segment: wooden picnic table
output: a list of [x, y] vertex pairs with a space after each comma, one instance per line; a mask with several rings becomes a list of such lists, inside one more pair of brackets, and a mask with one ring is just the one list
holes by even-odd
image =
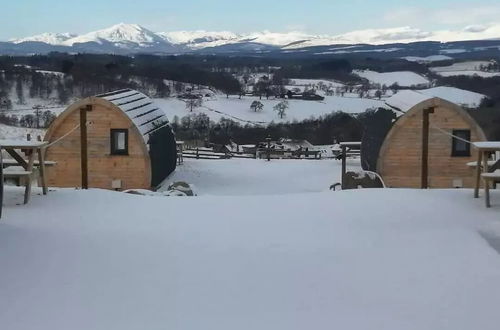
[[339, 144], [341, 147], [341, 158], [342, 162], [341, 169], [341, 184], [342, 190], [348, 189], [347, 188], [346, 182], [347, 164], [347, 158], [348, 150], [350, 151], [354, 150], [359, 151], [359, 155], [361, 152], [362, 142], [358, 141], [351, 141], [347, 142], [340, 142]]
[[479, 190], [480, 186], [481, 172], [488, 173], [489, 171], [488, 155], [495, 152], [500, 151], [500, 141], [486, 141], [482, 142], [475, 142], [471, 144], [478, 149], [478, 156], [476, 166], [476, 176], [474, 193], [474, 197], [477, 198], [479, 197]]
[[[31, 141], [7, 139], [0, 139], [0, 148], [6, 151], [25, 171], [20, 171], [16, 170], [10, 174], [18, 176], [22, 175], [26, 175], [27, 179], [24, 199], [24, 203], [27, 204], [30, 198], [31, 193], [32, 175], [36, 157], [38, 156], [38, 165], [40, 174], [40, 178], [42, 186], [43, 194], [46, 195], [48, 190], [45, 173], [45, 163], [44, 156], [45, 148], [49, 142], [41, 141]], [[21, 151], [25, 152], [28, 157], [27, 161], [20, 153]], [[9, 172], [4, 171], [4, 175]]]
[[184, 141], [176, 141], [177, 160], [177, 164], [180, 165], [183, 163], [183, 159], [184, 145]]

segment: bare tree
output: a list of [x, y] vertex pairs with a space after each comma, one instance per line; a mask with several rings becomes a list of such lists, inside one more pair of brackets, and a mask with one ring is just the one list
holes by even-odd
[[258, 112], [263, 110], [264, 106], [264, 104], [262, 102], [258, 101], [253, 101], [250, 107], [254, 112]]
[[56, 118], [57, 117], [56, 114], [49, 110], [47, 110], [42, 113], [41, 118], [43, 121], [43, 127], [47, 129]]
[[280, 102], [273, 107], [274, 111], [276, 111], [282, 120], [285, 115], [286, 115], [286, 111], [289, 107], [289, 105], [288, 101], [284, 100]]
[[194, 108], [201, 107], [202, 105], [202, 99], [200, 98], [194, 98], [186, 100], [186, 108], [189, 109], [190, 112], [192, 112]]

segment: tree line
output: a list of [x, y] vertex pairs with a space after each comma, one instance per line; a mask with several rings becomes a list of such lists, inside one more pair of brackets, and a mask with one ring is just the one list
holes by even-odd
[[283, 123], [276, 123], [272, 122], [268, 125], [243, 124], [224, 117], [217, 122], [211, 121], [206, 113], [194, 113], [180, 118], [175, 116], [171, 123], [177, 139], [187, 141], [193, 140], [204, 141], [217, 144], [227, 144], [231, 142], [239, 144], [253, 144], [264, 141], [268, 136], [276, 140], [280, 138], [304, 139], [316, 145], [332, 144], [336, 142], [347, 141], [360, 141], [366, 133], [376, 136], [378, 131], [386, 132], [396, 118], [393, 111], [382, 108], [378, 109], [371, 109], [364, 113], [355, 115], [342, 112], [336, 112], [313, 119], [307, 119], [300, 122], [296, 121]]

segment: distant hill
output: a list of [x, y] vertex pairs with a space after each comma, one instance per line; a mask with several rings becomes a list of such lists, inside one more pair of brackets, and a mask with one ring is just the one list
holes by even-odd
[[68, 33], [47, 33], [0, 42], [0, 54], [15, 55], [45, 54], [49, 52], [121, 54], [126, 55], [141, 53], [154, 54], [210, 53], [219, 54], [230, 53], [245, 54], [267, 54], [283, 56], [298, 56], [311, 55], [318, 56], [373, 55], [378, 57], [431, 56], [445, 56], [457, 58], [471, 53], [492, 56], [500, 55], [500, 25], [491, 27], [480, 33], [465, 32], [461, 30], [444, 36], [437, 32], [427, 32], [408, 27], [355, 31], [339, 35], [314, 35], [301, 32], [291, 32], [279, 33], [266, 31], [244, 34], [238, 34], [227, 31], [214, 32], [201, 30], [197, 31], [154, 32], [140, 25], [120, 23], [108, 28], [79, 35]]

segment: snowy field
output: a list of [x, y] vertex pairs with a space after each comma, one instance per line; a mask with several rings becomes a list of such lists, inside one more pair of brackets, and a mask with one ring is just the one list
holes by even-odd
[[321, 79], [306, 79], [292, 78], [294, 79], [290, 79], [290, 81], [291, 85], [300, 86], [312, 86], [317, 87], [321, 85], [329, 87], [341, 87], [345, 86], [344, 84], [333, 80]]
[[441, 76], [445, 77], [458, 76], [478, 76], [484, 78], [489, 78], [493, 77], [500, 76], [500, 72], [487, 72], [476, 70], [462, 70], [458, 71], [434, 71]]
[[[177, 181], [183, 181], [193, 184], [198, 195], [224, 195], [228, 196], [243, 195], [259, 195], [286, 194], [328, 191], [331, 184], [340, 182], [341, 172], [341, 162], [336, 160], [273, 160], [269, 162], [265, 160], [256, 159], [202, 160], [186, 159], [183, 165], [179, 166], [173, 174], [162, 185], [167, 188], [170, 183]], [[360, 170], [359, 160], [348, 160], [348, 170]]]
[[361, 77], [366, 79], [372, 83], [377, 84], [383, 85], [390, 86], [396, 83], [400, 86], [404, 87], [408, 87], [422, 85], [428, 85], [430, 80], [416, 73], [409, 71], [404, 71], [390, 72], [380, 73], [375, 71], [367, 70], [354, 70], [353, 73]]
[[11, 126], [3, 124], [0, 124], [0, 139], [18, 139], [27, 140], [27, 134], [31, 135], [32, 139], [37, 139], [38, 135], [43, 139], [45, 134], [45, 130], [41, 129], [28, 128]]
[[[196, 108], [192, 111], [195, 113], [201, 112], [207, 114], [211, 120], [217, 121], [224, 117], [243, 123], [267, 124], [271, 122], [290, 122], [295, 120], [300, 121], [311, 118], [316, 118], [337, 111], [343, 111], [349, 113], [361, 113], [371, 108], [385, 107], [384, 102], [379, 100], [355, 97], [326, 96], [324, 101], [316, 101], [288, 100], [289, 106], [285, 117], [282, 120], [272, 108], [282, 99], [272, 99], [266, 100], [265, 98], [251, 97], [246, 96], [241, 99], [235, 96], [231, 96], [228, 98], [220, 95], [213, 99], [204, 101], [202, 107]], [[185, 102], [176, 98], [170, 98], [166, 99], [155, 99], [158, 105], [162, 107], [171, 121], [174, 116], [181, 118], [190, 114]], [[261, 112], [255, 112], [249, 107], [257, 99], [265, 105]]]
[[[329, 329], [361, 330], [372, 329], [397, 330], [497, 330], [500, 319], [498, 308], [500, 301], [500, 256], [482, 236], [495, 237], [499, 231], [500, 194], [493, 192], [493, 209], [484, 209], [483, 200], [474, 200], [470, 190], [369, 190], [261, 196], [146, 197], [108, 191], [63, 189], [52, 192], [47, 196], [35, 195], [29, 206], [16, 206], [13, 199], [22, 196], [22, 190], [7, 190], [7, 201], [0, 227], [0, 328], [8, 330], [45, 330], [68, 329], [76, 330], [199, 329], [239, 330], [268, 329], [278, 330]], [[262, 187], [270, 185], [261, 179]]]
[[[217, 95], [213, 97], [204, 99], [202, 106], [193, 110], [193, 113], [206, 113], [212, 121], [217, 121], [223, 118], [228, 118], [243, 124], [268, 124], [272, 122], [291, 122], [295, 120], [300, 121], [306, 119], [315, 118], [338, 111], [350, 113], [360, 113], [364, 112], [368, 109], [381, 107], [385, 106], [383, 101], [376, 99], [360, 98], [354, 94], [346, 94], [345, 97], [335, 96], [325, 96], [325, 101], [316, 101], [288, 100], [289, 106], [285, 117], [281, 119], [273, 108], [282, 99], [270, 99], [246, 96], [240, 99], [236, 96], [231, 96], [227, 99], [225, 95]], [[177, 115], [179, 119], [191, 113], [186, 106], [186, 102], [175, 97], [155, 99], [155, 102], [162, 107], [170, 121]], [[20, 115], [33, 114], [32, 105], [39, 104], [57, 114], [61, 113], [67, 106], [54, 106], [52, 101], [46, 101], [35, 99], [27, 99], [27, 103], [23, 105], [14, 105], [12, 114]], [[249, 106], [257, 99], [265, 105], [263, 111], [255, 113]], [[306, 85], [311, 86], [311, 84], [316, 84], [321, 80], [311, 80], [309, 84], [298, 86], [290, 86], [304, 89]], [[336, 87], [336, 83], [331, 83]]]
[[430, 63], [439, 61], [452, 60], [453, 60], [453, 58], [448, 56], [442, 55], [431, 55], [426, 57], [410, 56], [403, 57], [401, 58], [411, 62], [426, 63]]
[[449, 66], [440, 67], [436, 67], [430, 68], [430, 70], [442, 76], [446, 77], [463, 75], [468, 76], [479, 76], [485, 78], [500, 76], [500, 72], [488, 72], [479, 70], [482, 67], [486, 67], [491, 63], [488, 61], [469, 61], [463, 62], [455, 63]]

